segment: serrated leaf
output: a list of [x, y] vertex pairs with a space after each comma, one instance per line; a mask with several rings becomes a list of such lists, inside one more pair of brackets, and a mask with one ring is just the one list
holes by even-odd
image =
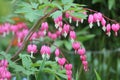
[[27, 3], [23, 2], [25, 3], [20, 4], [23, 6], [21, 8], [16, 10], [15, 13], [17, 13], [24, 14], [25, 18], [31, 22], [35, 21], [37, 19], [41, 16], [43, 15], [43, 11], [41, 10], [37, 10], [38, 4], [36, 3], [31, 2], [31, 4]]
[[115, 0], [108, 0], [108, 6], [109, 10], [111, 10], [115, 4]]
[[22, 64], [26, 69], [30, 70], [32, 63], [32, 61], [29, 55], [23, 54], [21, 54], [20, 57], [22, 60]]
[[31, 2], [31, 7], [35, 9], [37, 9], [37, 8], [39, 4], [37, 3]]
[[51, 14], [52, 18], [55, 18], [53, 19], [57, 18], [57, 17], [62, 15], [62, 11], [59, 11], [59, 10]]
[[1, 59], [2, 58], [7, 59], [8, 63], [9, 62], [11, 58], [11, 54], [8, 54], [2, 51], [1, 53], [0, 51], [0, 55], [2, 55]]

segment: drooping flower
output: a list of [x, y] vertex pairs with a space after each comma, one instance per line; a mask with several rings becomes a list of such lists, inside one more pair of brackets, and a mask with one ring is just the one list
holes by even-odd
[[63, 32], [62, 30], [64, 37], [66, 37], [69, 32], [70, 28], [70, 25], [68, 24], [64, 24], [63, 28]]
[[119, 35], [117, 34], [119, 33], [117, 33], [120, 28], [119, 24], [112, 24], [112, 29], [115, 33], [115, 36]]
[[107, 24], [106, 29], [106, 33], [109, 37], [111, 34], [111, 25], [109, 24]]
[[65, 65], [66, 73], [68, 80], [71, 80], [72, 78], [72, 64], [67, 64]]
[[47, 22], [43, 22], [41, 25], [41, 26], [40, 30], [45, 32], [44, 33], [46, 36], [46, 33], [48, 29], [48, 27], [49, 27]]
[[45, 59], [49, 59], [50, 57], [51, 51], [49, 46], [43, 45], [40, 50], [40, 52], [42, 56], [43, 60], [45, 57]]
[[56, 40], [57, 38], [57, 34], [55, 33], [48, 32], [48, 37], [52, 39], [52, 40]]
[[76, 34], [75, 31], [70, 31], [70, 34], [69, 34], [72, 44], [76, 38]]
[[60, 58], [58, 59], [58, 63], [62, 68], [64, 64], [65, 64], [66, 60], [65, 58], [64, 58]]
[[94, 18], [92, 14], [91, 13], [88, 17], [88, 19], [89, 27], [92, 28], [93, 26]]
[[67, 70], [71, 70], [72, 68], [72, 64], [65, 64], [65, 69]]
[[37, 52], [37, 46], [34, 44], [29, 44], [27, 47], [27, 52], [30, 53], [31, 53], [31, 57], [33, 57], [33, 54]]
[[102, 28], [104, 32], [106, 29], [106, 22], [104, 18], [102, 18], [101, 23], [103, 27]]
[[100, 26], [100, 22], [102, 19], [103, 18], [101, 13], [99, 11], [98, 13], [94, 13], [93, 15], [94, 19], [94, 22], [97, 22], [97, 25]]
[[79, 48], [78, 50], [78, 54], [82, 56], [83, 55], [84, 55], [86, 51], [85, 52], [85, 48]]
[[76, 52], [80, 47], [80, 43], [78, 42], [74, 42], [73, 41], [72, 46], [75, 51], [75, 54]]
[[55, 53], [55, 57], [56, 55], [55, 60], [58, 61], [60, 53], [60, 52], [59, 48], [56, 48]]

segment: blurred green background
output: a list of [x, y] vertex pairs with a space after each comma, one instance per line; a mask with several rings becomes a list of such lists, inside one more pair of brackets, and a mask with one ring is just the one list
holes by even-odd
[[[77, 73], [76, 73], [77, 71], [80, 72], [79, 76], [79, 80], [97, 80], [96, 77], [94, 70], [95, 69], [100, 76], [101, 78], [101, 80], [120, 80], [120, 36], [120, 32], [117, 37], [115, 37], [113, 32], [112, 31], [112, 35], [109, 37], [104, 34], [106, 33], [102, 31], [101, 28], [97, 27], [95, 24], [93, 29], [90, 29], [89, 30], [87, 21], [85, 21], [84, 24], [80, 24], [80, 29], [76, 29], [76, 30], [80, 30], [80, 32], [77, 32], [78, 36], [78, 40], [82, 41], [87, 51], [87, 59], [89, 63], [89, 70], [88, 72], [84, 72], [84, 71], [81, 67], [81, 61], [79, 60], [79, 56], [73, 56], [73, 53], [75, 52], [69, 52], [63, 51], [66, 53], [72, 53], [70, 54], [66, 54], [66, 56], [69, 55], [68, 59], [74, 66], [73, 71], [74, 69], [73, 76], [74, 77], [75, 77]], [[120, 0], [76, 0], [73, 2], [81, 4], [85, 4], [86, 5], [85, 7], [101, 12], [108, 17], [119, 22], [120, 22], [120, 8], [119, 3], [120, 5]], [[1, 23], [5, 21], [10, 21], [10, 19], [9, 19], [13, 14], [12, 10], [14, 10], [14, 6], [10, 4], [12, 0], [0, 0], [0, 21]], [[5, 50], [6, 46], [9, 44], [10, 40], [9, 38], [2, 39], [2, 37], [0, 37], [0, 49]], [[13, 0], [14, 3], [15, 0]]]

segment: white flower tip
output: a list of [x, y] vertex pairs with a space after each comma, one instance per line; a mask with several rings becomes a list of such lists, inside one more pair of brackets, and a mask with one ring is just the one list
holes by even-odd
[[107, 34], [109, 38], [111, 36], [111, 32], [109, 32]]
[[60, 26], [59, 29], [60, 33], [62, 30], [62, 28]]
[[91, 24], [90, 22], [89, 27], [92, 28], [93, 26], [92, 22]]
[[55, 24], [55, 28], [57, 29], [58, 28], [58, 24]]
[[98, 28], [100, 25], [100, 23], [98, 19], [97, 22]]
[[103, 31], [106, 31], [106, 27], [104, 25], [102, 28]]
[[76, 22], [76, 26], [78, 27], [79, 23], [78, 19]]
[[65, 38], [67, 37], [67, 33], [65, 31], [63, 35]]
[[81, 19], [81, 23], [85, 22], [84, 21], [84, 19]]

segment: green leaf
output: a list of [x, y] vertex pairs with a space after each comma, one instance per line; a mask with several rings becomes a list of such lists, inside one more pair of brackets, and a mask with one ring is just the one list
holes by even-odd
[[67, 49], [70, 50], [72, 49], [71, 42], [69, 41], [64, 41], [64, 44]]
[[108, 6], [109, 10], [111, 10], [115, 4], [115, 0], [108, 0]]
[[92, 4], [101, 3], [103, 1], [101, 0], [92, 0]]
[[16, 80], [21, 80], [23, 78], [21, 76], [17, 71], [16, 76]]
[[77, 18], [86, 19], [87, 15], [86, 15], [82, 13], [75, 12], [71, 14], [73, 16]]
[[79, 36], [78, 39], [79, 40], [82, 42], [86, 41], [95, 37], [95, 35], [94, 34], [90, 34], [90, 35]]
[[94, 70], [94, 71], [96, 75], [97, 80], [101, 80], [100, 76], [99, 75], [95, 69]]
[[63, 10], [62, 7], [62, 3], [58, 0], [56, 0], [51, 3], [49, 3], [53, 5], [62, 11]]
[[46, 62], [45, 58], [44, 58], [40, 67], [39, 66], [39, 70], [36, 76], [37, 76], [36, 79], [37, 80], [42, 80], [43, 70], [45, 66], [45, 62]]
[[8, 63], [9, 62], [11, 58], [11, 54], [6, 53], [2, 51], [1, 53], [0, 51], [0, 57], [2, 55], [1, 59], [7, 59]]
[[39, 4], [32, 2], [31, 3], [31, 7], [35, 9], [37, 9], [37, 8]]
[[67, 78], [66, 74], [63, 74], [56, 72], [57, 75], [65, 79], [67, 79]]
[[64, 5], [64, 11], [68, 10], [72, 7], [74, 7], [74, 10], [76, 6], [77, 8], [77, 5], [73, 3], [69, 3], [71, 4]]
[[38, 0], [38, 1], [41, 5], [44, 1], [42, 0]]
[[25, 2], [20, 5], [21, 6], [19, 10], [18, 8], [15, 12], [16, 13], [24, 14], [25, 18], [31, 22], [33, 22], [41, 16], [43, 15], [43, 10], [42, 9], [40, 10], [37, 9], [38, 5], [39, 4], [31, 2], [31, 4], [27, 3], [25, 3]]
[[55, 18], [53, 19], [57, 18], [57, 17], [62, 15], [62, 11], [59, 10], [51, 14], [52, 18]]
[[73, 0], [62, 0], [62, 3], [65, 4], [69, 3], [73, 3]]
[[63, 45], [63, 41], [59, 40], [57, 40], [53, 43], [54, 45], [51, 46], [51, 52], [55, 51], [56, 47], [54, 46], [55, 44], [58, 48], [59, 47]]
[[30, 70], [32, 63], [32, 61], [29, 55], [24, 54], [20, 54], [20, 58], [22, 59], [22, 64], [26, 69]]

